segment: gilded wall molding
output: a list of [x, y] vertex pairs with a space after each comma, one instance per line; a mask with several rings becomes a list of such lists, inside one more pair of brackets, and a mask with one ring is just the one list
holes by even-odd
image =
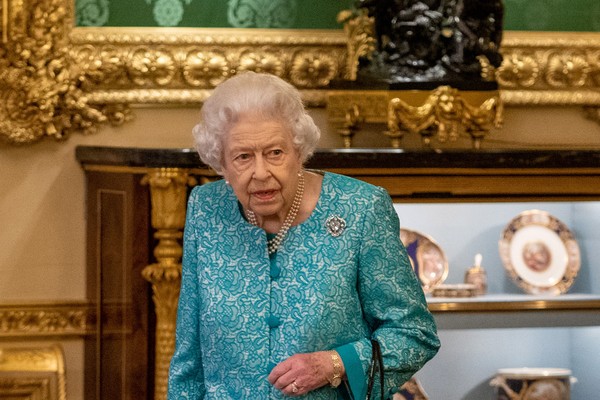
[[600, 106], [600, 33], [552, 32], [505, 32], [502, 48], [504, 61], [495, 74], [502, 90], [502, 99], [506, 105], [549, 105]]
[[[340, 25], [340, 30], [271, 30], [214, 28], [73, 28], [74, 0], [0, 0], [2, 20], [0, 36], [0, 138], [14, 144], [32, 143], [48, 136], [61, 141], [74, 132], [91, 133], [102, 123], [121, 124], [131, 119], [130, 104], [201, 104], [216, 84], [239, 71], [248, 70], [270, 72], [282, 77], [300, 88], [310, 106], [321, 107], [326, 105], [325, 90], [330, 81], [348, 76], [349, 54], [348, 40]], [[600, 106], [600, 33], [538, 32], [510, 32], [505, 32], [502, 50], [504, 61], [497, 73], [503, 103], [508, 106], [522, 105]]]
[[247, 70], [272, 73], [289, 81], [302, 90], [308, 103], [315, 106], [324, 104], [325, 96], [318, 90], [327, 86], [331, 80], [343, 77], [346, 65], [346, 40], [342, 32], [309, 30], [305, 31], [250, 29], [194, 29], [186, 28], [163, 30], [154, 28], [75, 28], [70, 36], [73, 45], [71, 52], [84, 68], [100, 77], [90, 92], [90, 101], [99, 104], [109, 102], [199, 104], [206, 98], [214, 86], [236, 73]]
[[95, 316], [96, 312], [94, 308], [89, 302], [71, 302], [26, 303], [6, 304], [0, 304], [0, 339], [22, 339], [30, 337], [49, 337], [82, 336], [93, 334], [96, 330]]

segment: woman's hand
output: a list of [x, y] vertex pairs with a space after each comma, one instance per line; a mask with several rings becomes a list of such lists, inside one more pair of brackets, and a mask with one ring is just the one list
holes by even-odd
[[[334, 376], [333, 364], [330, 352], [324, 351], [310, 353], [304, 353], [296, 354], [278, 364], [271, 372], [268, 377], [269, 382], [276, 388], [289, 396], [301, 396], [313, 390], [329, 384], [329, 379]], [[346, 375], [342, 364], [342, 376]]]

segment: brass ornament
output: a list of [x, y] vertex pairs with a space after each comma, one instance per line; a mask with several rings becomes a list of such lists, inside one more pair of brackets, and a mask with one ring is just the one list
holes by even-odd
[[344, 78], [352, 81], [356, 80], [358, 71], [359, 61], [360, 57], [368, 57], [372, 54], [376, 47], [375, 30], [374, 26], [375, 22], [374, 17], [369, 17], [366, 9], [360, 8], [356, 14], [348, 10], [341, 11], [338, 15], [337, 21], [343, 25], [345, 34], [348, 40], [347, 47], [347, 53], [346, 73]]
[[185, 222], [187, 198], [187, 188], [197, 184], [196, 179], [189, 175], [190, 171], [176, 168], [158, 168], [147, 173], [143, 178], [141, 183], [150, 185], [151, 196], [151, 224], [156, 231], [153, 236], [159, 241], [153, 252], [157, 262], [144, 268], [142, 274], [145, 279], [152, 284], [154, 304], [157, 318], [156, 322], [155, 365], [155, 399], [166, 399], [167, 395], [168, 373], [170, 361], [175, 348], [175, 334], [176, 318], [181, 279], [181, 267], [182, 247], [179, 242], [183, 236], [183, 229]]
[[103, 106], [92, 106], [85, 92], [89, 82], [85, 71], [80, 68], [70, 54], [68, 37], [73, 21], [73, 2], [45, 0], [14, 1], [4, 0], [2, 4], [2, 41], [0, 49], [0, 96], [4, 99], [0, 105], [0, 138], [14, 144], [19, 144], [35, 142], [43, 137], [52, 137], [58, 140], [64, 139], [76, 131], [88, 133], [93, 131], [98, 123], [121, 120], [110, 116], [111, 108]]
[[431, 139], [435, 134], [440, 142], [456, 141], [463, 130], [471, 136], [474, 149], [479, 149], [482, 140], [493, 127], [500, 127], [502, 122], [502, 104], [498, 92], [489, 92], [488, 98], [478, 105], [470, 104], [465, 98], [462, 91], [446, 86], [440, 86], [432, 92], [420, 106], [408, 104], [410, 93], [403, 99], [399, 97], [392, 98], [389, 103], [387, 127], [388, 131], [384, 133], [392, 139], [392, 147], [398, 148], [405, 132], [421, 135], [423, 145], [427, 147], [431, 145]]
[[339, 63], [334, 57], [322, 52], [315, 52], [301, 51], [296, 53], [290, 71], [290, 79], [291, 83], [297, 86], [306, 88], [313, 87], [323, 87], [328, 85], [331, 80], [335, 77], [339, 69], [338, 67]]
[[0, 304], [0, 339], [21, 339], [25, 337], [80, 337], [85, 335], [92, 334], [96, 331], [95, 312], [93, 305], [86, 302], [63, 302], [59, 303], [4, 304]]
[[229, 72], [226, 54], [222, 52], [210, 51], [203, 51], [199, 51], [186, 54], [182, 71], [183, 78], [186, 83], [193, 87], [202, 87], [206, 88], [216, 86], [229, 76]]
[[518, 50], [510, 54], [504, 56], [503, 63], [496, 73], [496, 77], [500, 85], [508, 89], [521, 87], [522, 88], [531, 88], [536, 82], [540, 74], [540, 64], [531, 55], [525, 54]]
[[496, 73], [496, 78], [500, 86], [502, 99], [505, 105], [567, 105], [592, 106], [600, 104], [600, 33], [586, 32], [512, 32], [505, 32], [502, 47], [504, 61]]
[[399, 148], [406, 133], [419, 134], [424, 145], [429, 147], [434, 136], [441, 142], [455, 141], [463, 131], [471, 137], [474, 148], [480, 148], [481, 142], [491, 129], [500, 127], [502, 123], [503, 103], [499, 91], [460, 91], [447, 86], [440, 86], [436, 90], [430, 91], [394, 90], [333, 90], [328, 92], [328, 104], [327, 111], [329, 121], [339, 124], [338, 133], [343, 139], [345, 147], [351, 147], [353, 138], [359, 131], [363, 123], [386, 124], [388, 129], [383, 133], [390, 138], [391, 147]]

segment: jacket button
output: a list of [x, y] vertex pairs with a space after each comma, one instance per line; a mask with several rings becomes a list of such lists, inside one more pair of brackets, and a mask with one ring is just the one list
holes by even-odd
[[280, 319], [276, 316], [275, 316], [272, 315], [267, 318], [267, 321], [266, 321], [270, 328], [277, 328], [281, 323]]
[[273, 280], [278, 279], [281, 273], [281, 269], [279, 266], [273, 265], [270, 268], [270, 275]]

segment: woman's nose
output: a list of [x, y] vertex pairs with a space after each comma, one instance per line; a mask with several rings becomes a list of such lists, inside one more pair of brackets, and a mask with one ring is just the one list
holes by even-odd
[[254, 172], [253, 177], [258, 180], [263, 180], [268, 178], [270, 174], [267, 162], [266, 161], [263, 156], [257, 156], [255, 159]]

